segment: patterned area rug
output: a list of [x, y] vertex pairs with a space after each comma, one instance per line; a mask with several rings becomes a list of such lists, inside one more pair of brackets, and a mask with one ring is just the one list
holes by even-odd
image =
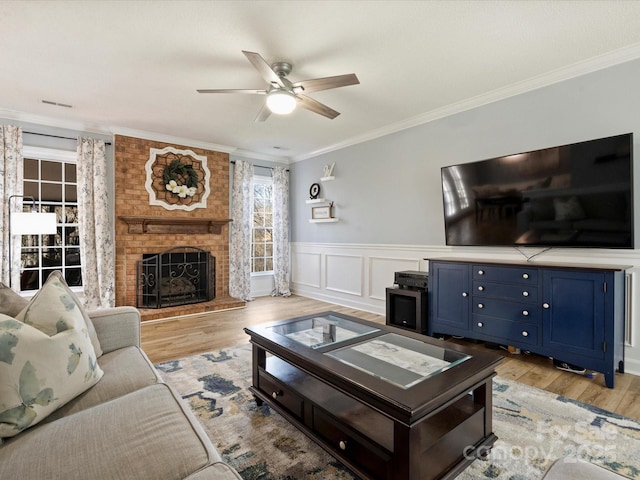
[[[251, 385], [251, 349], [248, 344], [156, 365], [167, 383], [175, 387], [190, 404], [224, 459], [236, 469], [245, 480], [291, 480], [295, 479], [324, 480], [354, 479], [353, 475], [337, 461], [266, 405], [259, 408], [247, 388]], [[461, 480], [493, 479], [506, 480], [538, 480], [557, 458], [582, 458], [633, 479], [640, 479], [640, 422], [515, 382], [495, 377], [494, 382], [494, 433], [499, 437], [487, 461], [476, 460], [457, 478]]]

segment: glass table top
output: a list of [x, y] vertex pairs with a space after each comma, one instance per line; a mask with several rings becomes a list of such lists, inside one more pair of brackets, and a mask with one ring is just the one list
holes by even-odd
[[415, 339], [392, 333], [387, 333], [376, 338], [363, 341], [359, 343], [330, 351], [325, 354], [353, 367], [384, 380], [401, 388], [406, 389], [426, 379], [441, 373], [471, 358], [471, 356], [462, 353], [419, 341]]
[[378, 329], [343, 318], [332, 315], [324, 315], [316, 317], [305, 319], [270, 327], [275, 332], [308, 347], [315, 349], [325, 346], [334, 344], [370, 333], [380, 331]]

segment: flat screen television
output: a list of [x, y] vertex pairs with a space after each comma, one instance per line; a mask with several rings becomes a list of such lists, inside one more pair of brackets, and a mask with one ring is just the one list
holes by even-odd
[[444, 167], [441, 171], [444, 208], [446, 244], [454, 246], [527, 246], [603, 248], [634, 248], [633, 185], [633, 134], [626, 134], [462, 164]]

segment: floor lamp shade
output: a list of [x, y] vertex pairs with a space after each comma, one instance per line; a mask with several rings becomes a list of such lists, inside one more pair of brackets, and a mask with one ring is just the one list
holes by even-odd
[[55, 234], [57, 230], [56, 213], [23, 212], [18, 212], [16, 213], [12, 213], [10, 219], [10, 229], [11, 235], [46, 234]]

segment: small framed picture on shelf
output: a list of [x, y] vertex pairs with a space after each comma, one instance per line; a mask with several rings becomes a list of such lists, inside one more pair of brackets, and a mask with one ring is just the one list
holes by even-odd
[[312, 219], [327, 219], [331, 218], [331, 206], [321, 206], [317, 207], [312, 207]]

